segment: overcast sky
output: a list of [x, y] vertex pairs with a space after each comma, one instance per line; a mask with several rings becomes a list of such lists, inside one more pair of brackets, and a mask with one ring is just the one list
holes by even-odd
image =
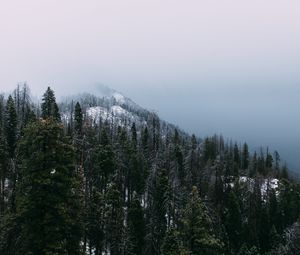
[[35, 95], [40, 95], [49, 84], [57, 91], [58, 95], [82, 91], [89, 91], [95, 83], [104, 84], [122, 92], [143, 106], [157, 110], [162, 117], [190, 131], [202, 136], [217, 132], [242, 142], [247, 139], [253, 147], [265, 145], [278, 149], [291, 166], [300, 170], [300, 117], [300, 1], [254, 0], [250, 1], [232, 0], [105, 0], [18, 0], [2, 1], [0, 11], [0, 91], [11, 91], [18, 82], [27, 81]]

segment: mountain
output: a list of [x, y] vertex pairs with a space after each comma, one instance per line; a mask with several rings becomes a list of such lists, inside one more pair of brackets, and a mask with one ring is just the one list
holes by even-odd
[[102, 122], [114, 123], [123, 127], [126, 126], [129, 130], [134, 122], [138, 129], [154, 121], [159, 122], [162, 137], [166, 136], [168, 132], [174, 132], [176, 128], [181, 136], [188, 138], [190, 136], [178, 127], [159, 118], [159, 116], [154, 112], [146, 109], [140, 106], [130, 99], [119, 92], [103, 85], [98, 85], [94, 93], [83, 93], [76, 95], [64, 97], [59, 104], [62, 115], [62, 120], [65, 124], [69, 123], [71, 117], [74, 113], [73, 109], [76, 102], [79, 102], [84, 113], [85, 118], [89, 120], [91, 123], [99, 125]]
[[93, 255], [107, 254], [114, 255], [185, 255], [189, 254], [218, 255], [294, 255], [299, 253], [300, 227], [300, 186], [280, 159], [280, 153], [261, 150], [252, 153], [247, 144], [229, 141], [217, 135], [200, 139], [161, 119], [154, 113], [145, 109], [117, 91], [104, 87], [93, 93], [86, 93], [66, 97], [58, 102], [54, 91], [49, 87], [44, 94], [40, 106], [31, 100], [28, 87], [24, 86], [16, 89], [11, 96], [0, 96], [0, 255], [30, 254]]

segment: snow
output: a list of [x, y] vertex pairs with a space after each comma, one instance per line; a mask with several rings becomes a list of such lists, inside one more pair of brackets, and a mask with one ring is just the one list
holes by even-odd
[[111, 110], [114, 115], [125, 115], [127, 114], [128, 116], [129, 112], [124, 109], [120, 106], [116, 105], [115, 105], [111, 107]]
[[56, 173], [56, 169], [52, 169], [50, 173], [51, 174], [55, 174]]
[[269, 188], [270, 189], [274, 189], [276, 190], [279, 186], [279, 180], [275, 178], [271, 179], [264, 179], [264, 180], [261, 186], [261, 192], [262, 194], [266, 194]]
[[109, 114], [107, 109], [103, 107], [99, 106], [95, 106], [97, 107], [92, 107], [88, 108], [86, 112], [87, 116], [94, 120], [97, 120], [101, 118], [99, 117], [103, 118], [107, 118]]
[[[279, 180], [275, 178], [263, 178], [265, 179], [261, 179], [260, 182], [261, 192], [262, 196], [265, 196], [267, 193], [269, 188], [270, 189], [276, 190], [276, 194], [278, 194], [277, 190], [279, 186]], [[249, 186], [250, 190], [253, 190], [255, 182], [256, 181], [252, 178], [246, 176], [242, 176], [240, 177], [239, 178], [239, 182], [247, 184]], [[234, 185], [234, 182], [230, 182], [229, 184], [233, 189]]]
[[125, 97], [121, 94], [117, 92], [113, 93], [113, 95], [114, 99], [115, 98], [117, 102], [121, 104], [125, 103]]
[[112, 106], [107, 108], [99, 106], [91, 107], [87, 108], [86, 112], [86, 116], [91, 119], [93, 123], [97, 123], [100, 119], [107, 121], [116, 123], [121, 126], [129, 125], [134, 122], [138, 125], [139, 124], [143, 124], [144, 122], [139, 116], [132, 112], [130, 112], [125, 109], [119, 105], [114, 105]]

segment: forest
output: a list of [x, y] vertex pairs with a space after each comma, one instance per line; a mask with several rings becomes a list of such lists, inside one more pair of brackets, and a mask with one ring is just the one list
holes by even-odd
[[[28, 85], [20, 85], [9, 95], [0, 95], [0, 255], [7, 255], [214, 255], [300, 255], [300, 181], [292, 175], [277, 151], [269, 151], [268, 147], [253, 152], [245, 142], [234, 142], [219, 135], [202, 138], [188, 134], [177, 127], [162, 120], [154, 113], [137, 107], [131, 102], [86, 95], [61, 102], [56, 101], [55, 92], [49, 87], [42, 96], [41, 103], [32, 100]], [[97, 109], [112, 109], [119, 110], [115, 114], [94, 116], [90, 113]], [[117, 114], [122, 110], [125, 114]]]

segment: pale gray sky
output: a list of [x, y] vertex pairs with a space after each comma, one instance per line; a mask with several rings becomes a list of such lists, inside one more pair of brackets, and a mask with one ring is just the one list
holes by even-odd
[[35, 95], [40, 95], [49, 84], [56, 90], [58, 94], [88, 91], [93, 83], [101, 83], [116, 89], [122, 92], [147, 108], [158, 110], [162, 117], [196, 134], [203, 135], [221, 132], [225, 135], [241, 141], [248, 140], [253, 147], [263, 144], [279, 149], [293, 167], [300, 165], [300, 135], [299, 131], [300, 87], [300, 1], [284, 0], [255, 0], [249, 1], [231, 0], [60, 0], [12, 0], [1, 2], [0, 15], [0, 90], [7, 91], [13, 89], [18, 82], [27, 81]]

